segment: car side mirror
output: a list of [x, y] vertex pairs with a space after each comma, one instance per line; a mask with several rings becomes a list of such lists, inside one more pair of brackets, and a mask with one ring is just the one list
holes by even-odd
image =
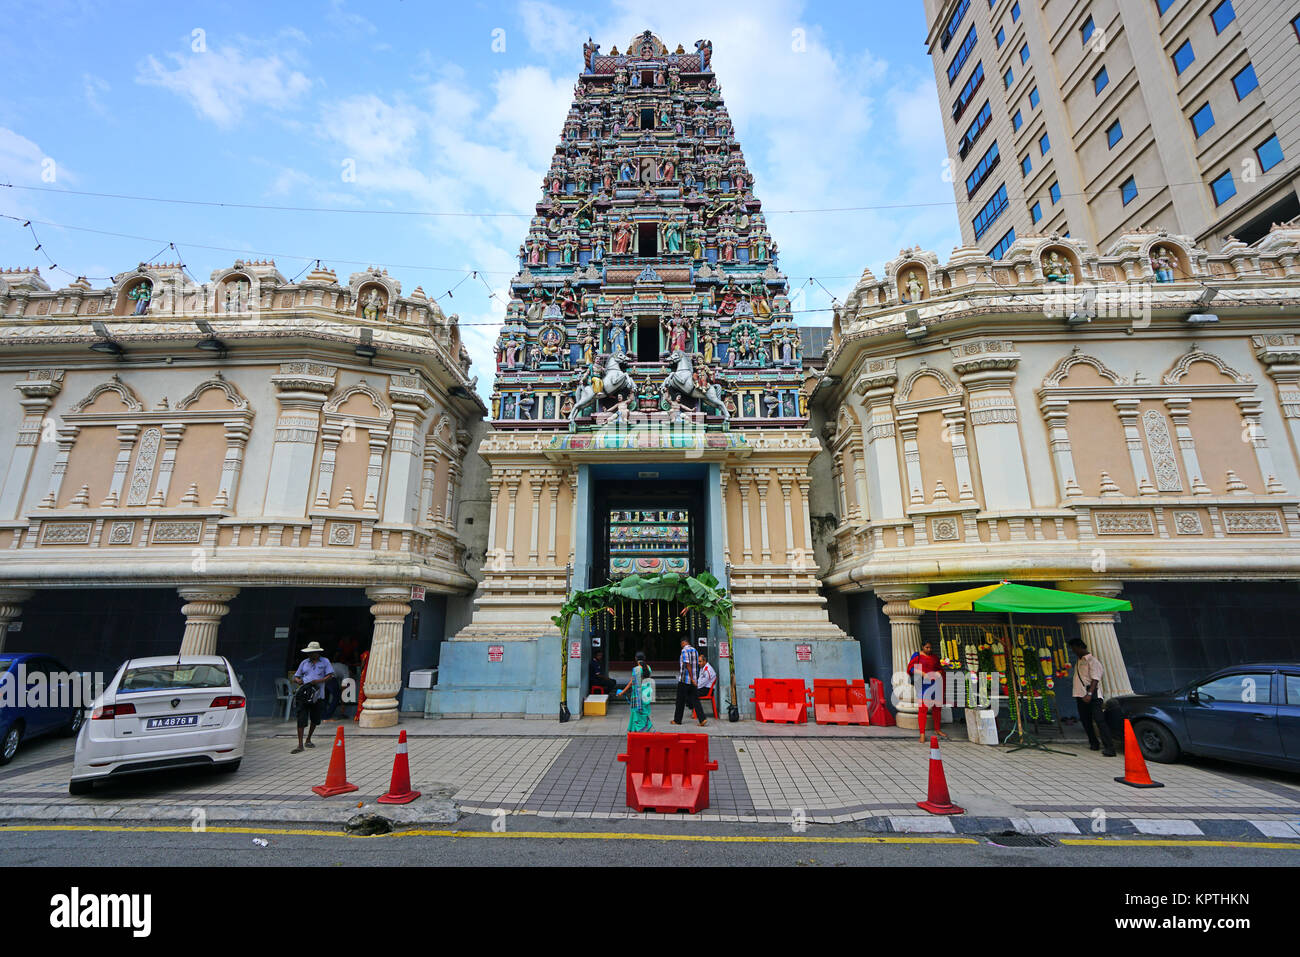
[[1199, 703], [1200, 698], [1199, 693], [1195, 688], [1188, 692], [1187, 698], [1190, 703]]

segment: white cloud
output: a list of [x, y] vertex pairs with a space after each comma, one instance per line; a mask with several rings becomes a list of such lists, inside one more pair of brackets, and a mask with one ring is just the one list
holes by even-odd
[[110, 115], [100, 98], [101, 94], [107, 93], [112, 87], [103, 79], [90, 73], [83, 73], [82, 76], [84, 97], [88, 105], [97, 113], [106, 117]]
[[174, 53], [165, 54], [172, 68], [150, 54], [140, 65], [136, 77], [138, 83], [167, 89], [188, 101], [198, 114], [226, 129], [234, 126], [249, 106], [265, 106], [275, 109], [286, 109], [298, 102], [311, 88], [312, 82], [301, 72], [291, 68], [280, 54], [253, 57], [234, 47], [227, 46], [183, 55]]

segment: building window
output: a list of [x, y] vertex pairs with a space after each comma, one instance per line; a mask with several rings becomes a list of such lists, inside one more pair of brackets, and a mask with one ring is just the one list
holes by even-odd
[[1051, 146], [1048, 135], [1045, 132], [1039, 139], [1040, 154], [1045, 155], [1050, 150]]
[[1030, 55], [1026, 41], [1020, 49], [1020, 57], [1022, 64], [1027, 63]]
[[1018, 109], [1012, 117], [1013, 129], [1014, 131], [1018, 131], [1023, 124], [1022, 112]]
[[1235, 184], [1230, 169], [1211, 182], [1210, 187], [1217, 206], [1221, 206], [1236, 194]]
[[1191, 118], [1191, 122], [1196, 136], [1199, 137], [1215, 125], [1215, 121], [1210, 104], [1207, 102], [1193, 114]]
[[1022, 160], [1021, 166], [1022, 168], [1022, 174], [1026, 176], [1031, 172], [1032, 168], [1031, 157], [1027, 154]]
[[954, 104], [952, 111], [952, 118], [954, 122], [958, 120], [973, 99], [974, 94], [982, 84], [984, 77], [982, 61], [977, 64]]
[[1131, 176], [1120, 186], [1123, 205], [1127, 206], [1132, 201], [1138, 196], [1138, 190], [1134, 177]]
[[1034, 87], [1029, 94], [1029, 100], [1031, 108], [1035, 108], [1039, 105], [1040, 99], [1038, 92], [1037, 87]]
[[1014, 75], [1012, 69], [1008, 68], [1004, 75], [1004, 88], [1009, 88], [1012, 84], [1014, 80]]
[[972, 25], [948, 69], [948, 79], [951, 86], [963, 67], [976, 43], [976, 28]]
[[1095, 25], [1092, 16], [1089, 16], [1080, 29], [1083, 44], [1086, 44], [1095, 31]]
[[1015, 232], [1013, 227], [1002, 238], [990, 252], [991, 259], [1000, 260], [1015, 240]]
[[993, 196], [976, 215], [973, 221], [974, 236], [978, 240], [996, 220], [1008, 206], [1007, 190], [1004, 183]]
[[1107, 70], [1104, 66], [1094, 77], [1094, 88], [1095, 94], [1099, 94], [1105, 88], [1109, 81]]
[[1116, 120], [1107, 130], [1108, 147], [1113, 148], [1123, 137], [1123, 133], [1120, 121]]
[[1297, 35], [1297, 40], [1300, 41], [1300, 14], [1292, 20], [1292, 25]]
[[1018, 1], [1012, 5], [1011, 14], [1013, 23], [1018, 21], [1020, 14], [1020, 7]]
[[1005, 43], [1005, 29], [1000, 27], [995, 37], [996, 46], [999, 48]]
[[1155, 0], [1158, 11], [1158, 14], [1163, 15], [1175, 0]]
[[1284, 158], [1277, 135], [1275, 134], [1258, 146], [1255, 151], [1262, 171], [1266, 172], [1281, 162]]
[[959, 158], [964, 159], [976, 141], [988, 125], [991, 119], [991, 108], [987, 100], [963, 136], [959, 146]]
[[950, 17], [941, 40], [941, 47], [943, 51], [946, 51], [969, 7], [969, 0], [961, 0], [961, 1]]
[[1211, 13], [1211, 19], [1218, 35], [1235, 19], [1235, 12], [1232, 5], [1231, 0], [1223, 0]]
[[1259, 86], [1253, 66], [1248, 63], [1246, 67], [1233, 77], [1233, 83], [1239, 101]]
[[1061, 197], [1061, 193], [1059, 183], [1054, 181], [1049, 188], [1049, 194], [1052, 204], [1054, 205], [1058, 203]]
[[972, 197], [1000, 161], [1000, 157], [998, 145], [996, 140], [978, 163], [966, 180], [966, 184], [968, 192], [968, 199]]
[[1173, 61], [1177, 73], [1180, 74], [1194, 61], [1195, 55], [1189, 40], [1183, 43], [1173, 55]]
[[1042, 217], [1041, 202], [1035, 202], [1030, 210], [1032, 221], [1036, 224]]

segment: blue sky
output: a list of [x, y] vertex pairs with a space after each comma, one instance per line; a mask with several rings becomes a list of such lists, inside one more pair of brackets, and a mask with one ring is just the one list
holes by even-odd
[[[273, 259], [288, 278], [317, 256], [345, 277], [369, 264], [385, 266], [404, 286], [439, 297], [475, 269], [502, 295], [581, 69], [581, 43], [590, 35], [607, 52], [649, 27], [671, 47], [712, 39], [714, 67], [793, 288], [805, 286], [795, 308], [822, 309], [831, 301], [812, 276], [842, 300], [865, 265], [877, 271], [904, 246], [919, 244], [945, 257], [959, 241], [951, 184], [943, 180], [944, 147], [933, 73], [924, 49], [925, 21], [920, 0], [820, 2], [773, 0], [707, 5], [694, 0], [584, 4], [523, 0], [513, 3], [421, 3], [414, 0], [302, 3], [97, 3], [44, 0], [12, 9], [0, 40], [5, 92], [0, 98], [0, 181], [42, 190], [0, 188], [0, 212], [63, 225], [36, 225], [41, 242], [59, 265], [93, 280], [131, 268], [170, 241], [199, 280], [239, 257]], [[446, 312], [459, 312], [482, 384], [490, 381], [489, 356], [502, 310], [483, 283], [470, 279], [440, 301]], [[37, 266], [55, 289], [72, 280], [49, 266], [17, 223], [0, 219], [0, 266]], [[352, 212], [308, 212], [187, 205], [57, 194], [56, 189], [259, 205], [334, 207]], [[886, 205], [905, 208], [823, 213], [778, 212]], [[809, 311], [799, 321], [828, 324], [830, 313]], [[456, 213], [450, 216], [404, 215], [411, 211]]]

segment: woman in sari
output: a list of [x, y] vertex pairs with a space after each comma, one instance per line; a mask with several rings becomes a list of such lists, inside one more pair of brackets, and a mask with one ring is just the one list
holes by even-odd
[[918, 703], [918, 722], [921, 742], [925, 742], [928, 712], [933, 713], [935, 734], [945, 739], [948, 737], [941, 729], [944, 669], [938, 656], [933, 654], [933, 643], [928, 640], [922, 642], [920, 650], [912, 655], [907, 667], [908, 677], [914, 677], [914, 672], [918, 667], [923, 675]]
[[630, 713], [628, 732], [653, 732], [653, 727], [650, 714], [650, 705], [653, 701], [654, 693], [651, 672], [643, 652], [636, 652], [636, 665], [633, 670], [631, 679], [625, 687], [617, 693], [621, 696], [629, 692]]

